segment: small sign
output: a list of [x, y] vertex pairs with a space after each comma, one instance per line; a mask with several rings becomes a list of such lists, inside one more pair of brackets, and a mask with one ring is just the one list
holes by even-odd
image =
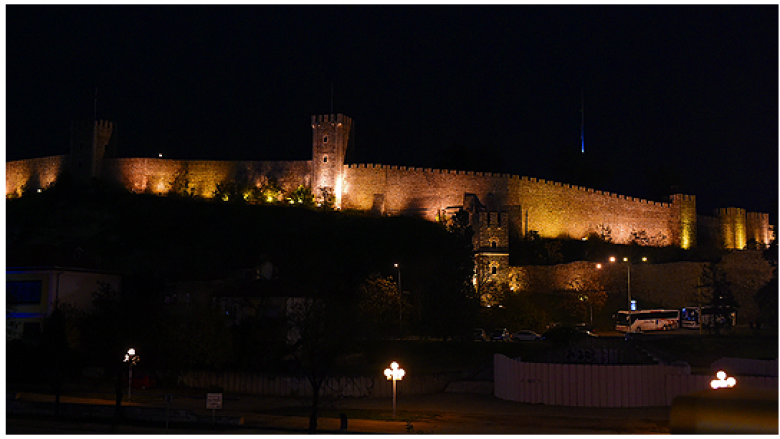
[[213, 410], [218, 409], [222, 409], [222, 393], [207, 393], [206, 404], [206, 409], [211, 409]]
[[636, 311], [637, 309], [637, 305], [636, 300], [631, 300], [630, 307], [631, 305], [631, 311]]

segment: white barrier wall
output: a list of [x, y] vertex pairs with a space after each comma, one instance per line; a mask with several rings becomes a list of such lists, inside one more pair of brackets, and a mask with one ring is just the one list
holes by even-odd
[[[707, 389], [714, 376], [689, 375], [684, 368], [660, 365], [596, 365], [533, 363], [525, 363], [497, 353], [494, 357], [494, 395], [501, 399], [527, 403], [539, 403], [549, 405], [588, 407], [638, 407], [671, 406], [673, 399], [677, 396]], [[777, 388], [778, 382], [776, 377], [743, 377], [736, 375], [738, 385], [749, 387], [762, 387]]]

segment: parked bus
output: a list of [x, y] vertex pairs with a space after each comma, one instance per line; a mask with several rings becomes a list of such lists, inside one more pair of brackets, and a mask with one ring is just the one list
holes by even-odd
[[[616, 315], [616, 330], [622, 332], [650, 331], [661, 330], [670, 330], [679, 327], [680, 321], [680, 310], [639, 310], [637, 311], [619, 311]], [[629, 316], [630, 314], [631, 320], [629, 325]]]
[[[702, 307], [686, 307], [681, 310], [681, 320], [680, 318], [681, 327], [691, 329], [699, 329], [702, 324], [706, 327], [714, 327], [715, 320], [717, 309], [711, 306], [706, 306]], [[731, 327], [736, 326], [736, 311], [732, 308], [726, 308]]]

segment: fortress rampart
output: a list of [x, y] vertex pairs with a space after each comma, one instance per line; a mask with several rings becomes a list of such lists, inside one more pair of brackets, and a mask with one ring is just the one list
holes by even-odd
[[[511, 226], [521, 237], [529, 230], [534, 230], [544, 237], [567, 237], [580, 239], [606, 227], [610, 229], [613, 242], [624, 243], [631, 241], [636, 233], [643, 232], [654, 245], [687, 245], [695, 242], [695, 196], [679, 196], [670, 203], [650, 201], [582, 187], [515, 175], [370, 164], [345, 165], [342, 207], [391, 214], [415, 214], [433, 221], [440, 212], [454, 206], [462, 206], [464, 193], [475, 194], [486, 206], [487, 210], [506, 209], [512, 206], [516, 207], [510, 220]], [[694, 225], [683, 227], [683, 218]]]
[[[616, 243], [638, 242], [643, 245], [690, 248], [696, 245], [698, 233], [695, 196], [681, 194], [673, 195], [670, 202], [657, 202], [546, 180], [505, 174], [370, 164], [344, 164], [353, 124], [352, 118], [340, 114], [312, 116], [312, 161], [205, 161], [152, 158], [115, 158], [115, 128], [113, 123], [102, 121], [72, 125], [71, 154], [10, 162], [6, 163], [6, 196], [19, 195], [24, 187], [30, 190], [47, 187], [68, 170], [78, 182], [97, 177], [118, 184], [134, 192], [164, 195], [185, 181], [187, 191], [199, 197], [214, 197], [218, 184], [232, 182], [247, 187], [263, 185], [270, 177], [276, 179], [284, 191], [289, 192], [301, 185], [309, 186], [317, 197], [332, 195], [337, 208], [353, 209], [391, 215], [413, 215], [432, 220], [461, 208], [470, 210], [475, 227], [481, 227], [475, 215], [481, 212], [506, 215], [508, 227], [502, 227], [500, 242], [509, 242], [510, 234], [521, 238], [534, 230], [540, 237], [581, 239], [595, 233]], [[717, 235], [714, 239], [724, 249], [744, 249], [750, 239], [767, 246], [775, 237], [766, 213], [751, 213], [739, 208], [719, 209], [714, 221], [703, 220], [707, 233]], [[500, 263], [492, 256], [486, 258], [493, 263]], [[472, 207], [465, 208], [468, 195]]]
[[53, 156], [8, 162], [6, 164], [6, 197], [13, 196], [20, 196], [25, 189], [33, 190], [46, 188], [52, 184], [63, 174], [68, 163], [68, 155]]
[[269, 178], [275, 178], [284, 191], [290, 191], [301, 185], [309, 185], [311, 161], [204, 161], [157, 159], [121, 158], [122, 159], [104, 159], [100, 176], [107, 181], [117, 183], [134, 192], [166, 195], [171, 191], [174, 180], [178, 177], [185, 177], [192, 194], [199, 197], [212, 198], [217, 189], [217, 185], [226, 182], [238, 182], [245, 185], [259, 187]]

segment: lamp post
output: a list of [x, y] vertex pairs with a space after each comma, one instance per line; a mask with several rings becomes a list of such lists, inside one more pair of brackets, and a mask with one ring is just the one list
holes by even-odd
[[401, 279], [401, 269], [399, 264], [395, 262], [394, 266], [398, 271], [398, 284], [399, 306], [399, 339], [403, 339], [402, 322], [402, 301], [403, 293]]
[[404, 369], [399, 368], [398, 362], [392, 362], [389, 369], [385, 369], [384, 373], [388, 380], [392, 380], [393, 384], [393, 418], [397, 417], [396, 416], [396, 381], [400, 380], [404, 377], [405, 373]]
[[136, 352], [134, 348], [130, 348], [127, 352], [123, 361], [129, 363], [129, 373], [128, 394], [128, 401], [132, 400], [131, 399], [132, 377], [132, 368], [140, 359]]
[[590, 322], [591, 328], [593, 325], [593, 321], [592, 306], [587, 295], [586, 295], [578, 297], [580, 301], [582, 301], [586, 302], [589, 308], [590, 313]]
[[[632, 263], [628, 257], [624, 257], [622, 261], [627, 263], [627, 287], [628, 309], [628, 323], [629, 331], [632, 324], [631, 318], [632, 314], [631, 284], [631, 271]], [[612, 256], [608, 259], [612, 263], [616, 262], [616, 257]], [[647, 257], [642, 257], [641, 260], [643, 262], [647, 262]], [[597, 268], [600, 269], [602, 268], [602, 264], [597, 264]]]

